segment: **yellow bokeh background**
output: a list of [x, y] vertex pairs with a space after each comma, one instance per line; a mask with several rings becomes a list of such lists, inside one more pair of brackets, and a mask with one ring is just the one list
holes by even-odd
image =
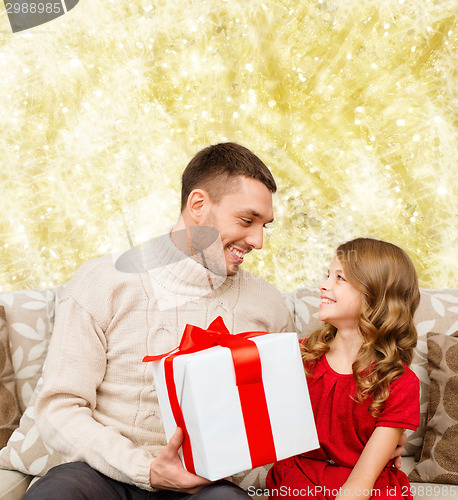
[[386, 239], [402, 246], [414, 260], [423, 288], [458, 287], [457, 251], [457, 189], [458, 5], [456, 0], [274, 0], [104, 0], [81, 0], [75, 8], [63, 16], [36, 28], [13, 34], [5, 11], [0, 9], [0, 142], [1, 160], [0, 269], [2, 290], [55, 286], [69, 279], [79, 265], [93, 257], [124, 249], [158, 235], [178, 218], [180, 175], [190, 158], [208, 144], [230, 140], [248, 146], [270, 166], [280, 186], [274, 200], [276, 221], [265, 242], [264, 249], [251, 255], [244, 266], [288, 292], [301, 285], [314, 285], [320, 280], [338, 243], [360, 235]]

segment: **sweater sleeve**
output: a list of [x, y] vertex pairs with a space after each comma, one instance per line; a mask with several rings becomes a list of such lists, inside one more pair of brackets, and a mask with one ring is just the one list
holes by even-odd
[[92, 467], [117, 480], [150, 490], [149, 471], [153, 456], [146, 450], [138, 447], [112, 427], [103, 425], [93, 418], [93, 412], [96, 406], [97, 389], [104, 377], [107, 363], [106, 356], [106, 341], [102, 325], [71, 296], [67, 296], [60, 304], [45, 366], [43, 388], [36, 402], [36, 422], [44, 441], [57, 451], [61, 452], [68, 461], [84, 461]]
[[390, 393], [376, 422], [376, 427], [384, 426], [385, 427], [393, 427], [414, 430], [420, 425], [420, 394], [419, 379], [409, 367], [405, 366], [405, 370], [403, 374], [390, 385]]
[[283, 333], [284, 332], [297, 332], [297, 330], [292, 316], [288, 309], [287, 310], [286, 305], [284, 309], [282, 309], [283, 313], [282, 317], [283, 319], [282, 323], [283, 323], [279, 330], [279, 332]]

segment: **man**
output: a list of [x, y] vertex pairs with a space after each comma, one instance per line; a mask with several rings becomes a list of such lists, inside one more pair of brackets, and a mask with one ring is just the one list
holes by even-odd
[[171, 233], [115, 262], [109, 255], [84, 263], [73, 277], [59, 306], [44, 375], [44, 386], [36, 404], [37, 424], [45, 442], [64, 455], [69, 462], [53, 469], [29, 489], [24, 499], [83, 498], [156, 498], [165, 499], [186, 498], [191, 494], [198, 500], [209, 498], [247, 498], [247, 494], [231, 482], [214, 483], [185, 471], [178, 456], [183, 437], [180, 428], [166, 445], [150, 367], [141, 361], [144, 356], [166, 352], [177, 346], [187, 322], [206, 329], [213, 319], [220, 315], [231, 332], [263, 330], [273, 332], [294, 331], [294, 323], [279, 293], [272, 285], [239, 269], [248, 252], [262, 247], [264, 227], [273, 220], [272, 193], [276, 191], [275, 181], [265, 164], [248, 149], [232, 142], [205, 148], [192, 159], [182, 175], [182, 209], [180, 218]]
[[193, 500], [247, 498], [247, 494], [231, 482], [219, 482], [214, 484], [185, 470], [177, 455], [184, 436], [179, 428], [167, 445], [150, 368], [140, 360], [145, 356], [168, 352], [179, 344], [186, 323], [205, 328], [219, 315], [232, 333], [260, 330], [274, 332], [295, 331], [294, 323], [278, 291], [271, 285], [239, 268], [248, 252], [262, 247], [264, 227], [273, 220], [272, 195], [276, 190], [275, 181], [265, 164], [249, 150], [232, 142], [205, 148], [194, 157], [183, 172], [181, 217], [170, 233], [127, 253], [114, 262], [110, 256], [98, 258], [84, 264], [73, 277], [59, 306], [44, 375], [44, 385], [36, 404], [36, 420], [44, 441], [65, 456], [69, 463], [54, 468], [30, 488], [24, 499], [141, 499], [145, 498], [171, 500], [193, 496]]

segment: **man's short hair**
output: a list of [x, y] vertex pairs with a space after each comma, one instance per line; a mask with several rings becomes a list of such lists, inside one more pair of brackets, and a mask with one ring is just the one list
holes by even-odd
[[275, 181], [268, 167], [253, 153], [248, 149], [236, 143], [228, 142], [210, 146], [198, 152], [191, 160], [182, 174], [181, 207], [182, 212], [186, 206], [189, 194], [196, 188], [204, 189], [209, 195], [212, 202], [218, 203], [223, 195], [231, 191], [231, 188], [236, 187], [236, 179], [240, 176], [245, 176], [259, 181], [265, 185], [273, 194], [277, 189]]

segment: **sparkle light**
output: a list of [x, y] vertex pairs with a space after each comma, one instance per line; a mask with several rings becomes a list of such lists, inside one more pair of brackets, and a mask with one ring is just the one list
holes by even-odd
[[82, 1], [64, 17], [23, 33], [12, 34], [4, 11], [0, 18], [0, 100], [1, 196], [0, 287], [5, 290], [58, 285], [67, 280], [81, 263], [100, 254], [124, 249], [159, 233], [178, 218], [180, 173], [195, 152], [210, 143], [232, 140], [250, 147], [270, 166], [280, 185], [275, 198], [275, 226], [266, 238], [264, 250], [251, 254], [244, 266], [286, 290], [318, 283], [338, 244], [361, 234], [391, 240], [406, 249], [416, 264], [422, 287], [457, 287], [456, 247], [457, 227], [457, 154], [456, 99], [458, 55], [457, 0], [369, 0], [365, 2], [315, 0], [247, 0], [183, 2], [176, 0], [105, 2]]

